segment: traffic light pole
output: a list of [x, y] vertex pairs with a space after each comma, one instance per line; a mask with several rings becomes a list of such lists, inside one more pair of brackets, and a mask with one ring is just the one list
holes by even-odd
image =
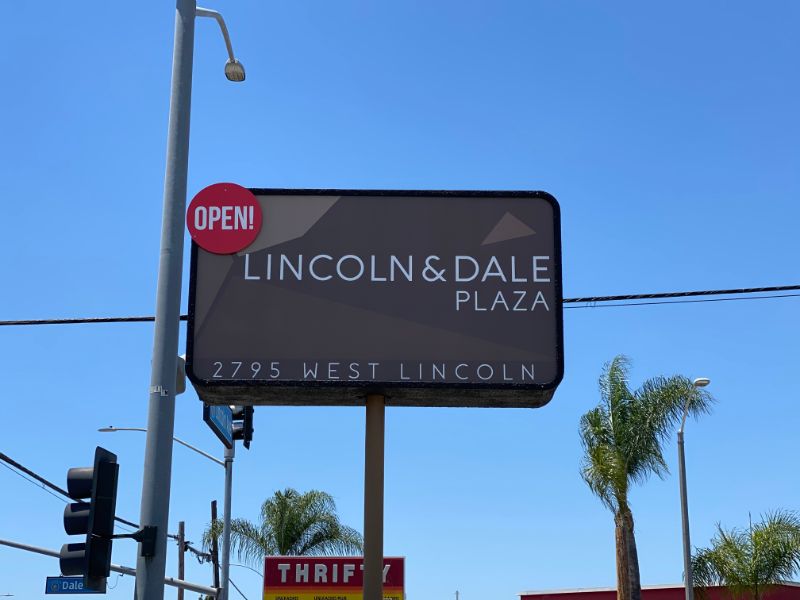
[[[167, 585], [217, 598], [219, 592], [218, 589], [209, 587], [170, 577], [165, 577], [163, 583]], [[60, 552], [4, 539], [0, 539], [0, 545], [2, 545], [21, 550], [53, 557], [60, 558]], [[125, 575], [137, 575], [134, 569], [120, 565], [110, 564], [110, 570]]]
[[140, 518], [140, 525], [156, 527], [155, 554], [151, 557], [137, 556], [136, 587], [138, 600], [163, 600], [171, 476], [175, 405], [175, 383], [179, 338], [181, 287], [183, 260], [184, 224], [187, 185], [193, 53], [196, 6], [195, 0], [176, 0], [176, 8], [172, 74], [159, 267], [157, 289], [152, 364]]
[[220, 596], [220, 600], [227, 600], [229, 591], [229, 581], [231, 521], [232, 486], [233, 466], [233, 462], [235, 454], [235, 442], [231, 449], [225, 448], [224, 452], [225, 472], [225, 483], [223, 517], [223, 544], [221, 561], [222, 565], [222, 592]]

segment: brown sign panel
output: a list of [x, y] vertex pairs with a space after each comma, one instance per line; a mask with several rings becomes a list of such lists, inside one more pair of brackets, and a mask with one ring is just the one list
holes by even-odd
[[263, 227], [254, 242], [237, 255], [217, 255], [192, 245], [187, 362], [187, 372], [204, 402], [232, 404], [361, 405], [367, 392], [384, 393], [388, 405], [437, 406], [537, 407], [549, 402], [563, 375], [562, 293], [559, 207], [554, 197], [542, 192], [464, 192], [301, 190], [252, 190], [263, 210]]

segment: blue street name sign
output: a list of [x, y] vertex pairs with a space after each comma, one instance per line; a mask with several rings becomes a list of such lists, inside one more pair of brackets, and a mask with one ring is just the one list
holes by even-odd
[[216, 405], [204, 405], [203, 410], [203, 419], [210, 428], [217, 436], [227, 448], [232, 448], [233, 444], [232, 429], [233, 423], [231, 410], [228, 406]]
[[46, 585], [45, 594], [86, 594], [105, 593], [102, 591], [91, 590], [84, 588], [84, 582], [82, 577], [53, 576], [46, 579]]

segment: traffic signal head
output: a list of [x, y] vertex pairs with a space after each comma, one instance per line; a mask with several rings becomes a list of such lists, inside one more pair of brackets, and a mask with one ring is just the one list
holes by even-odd
[[254, 408], [251, 406], [231, 406], [232, 413], [233, 425], [232, 429], [234, 440], [242, 440], [245, 448], [249, 449], [253, 436], [254, 429], [253, 424]]
[[78, 500], [88, 500], [67, 504], [64, 513], [64, 527], [67, 535], [76, 535], [85, 534], [85, 543], [65, 544], [61, 549], [60, 560], [62, 575], [84, 575], [84, 586], [90, 589], [105, 591], [106, 579], [110, 573], [110, 568], [117, 488], [118, 468], [116, 455], [102, 448], [96, 447], [94, 466], [69, 469], [67, 477], [67, 490], [71, 498]]

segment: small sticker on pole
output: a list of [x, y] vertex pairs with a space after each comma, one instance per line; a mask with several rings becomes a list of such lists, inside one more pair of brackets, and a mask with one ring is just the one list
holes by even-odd
[[248, 189], [232, 183], [218, 183], [204, 188], [192, 199], [187, 212], [186, 219], [188, 230], [195, 243], [206, 251], [216, 254], [233, 254], [239, 252], [252, 244], [261, 229], [262, 221], [261, 207], [255, 197]]

